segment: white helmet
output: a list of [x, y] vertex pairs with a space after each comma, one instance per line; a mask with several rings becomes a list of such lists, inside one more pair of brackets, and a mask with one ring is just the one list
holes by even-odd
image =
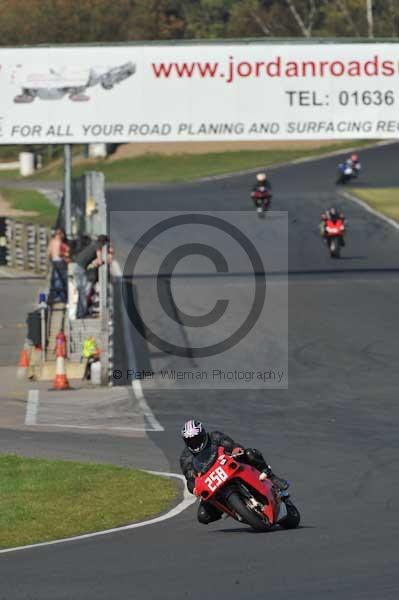
[[181, 431], [182, 437], [186, 445], [192, 454], [197, 454], [204, 449], [208, 442], [208, 435], [206, 429], [200, 421], [192, 419], [193, 420], [186, 421]]
[[266, 173], [258, 173], [256, 176], [256, 178], [258, 182], [262, 182], [266, 181], [267, 178]]

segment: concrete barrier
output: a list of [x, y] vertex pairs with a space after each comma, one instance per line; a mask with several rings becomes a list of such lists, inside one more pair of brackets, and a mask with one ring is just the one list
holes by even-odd
[[2, 171], [15, 170], [20, 168], [20, 163], [19, 161], [17, 162], [12, 162], [0, 163], [0, 171]]
[[20, 163], [19, 161], [20, 172], [21, 176], [28, 176], [32, 175], [35, 171], [35, 160], [34, 153], [24, 152], [19, 154]]

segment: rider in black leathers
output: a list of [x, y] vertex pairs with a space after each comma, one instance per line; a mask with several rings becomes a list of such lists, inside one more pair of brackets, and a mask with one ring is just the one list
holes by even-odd
[[254, 192], [259, 190], [263, 190], [263, 189], [271, 193], [272, 191], [272, 187], [271, 183], [266, 174], [267, 173], [258, 173], [256, 176], [256, 182], [253, 187], [252, 191]]
[[272, 187], [270, 182], [267, 177], [266, 173], [258, 173], [256, 176], [256, 182], [253, 187], [251, 192], [251, 196], [256, 206], [256, 193], [258, 192], [262, 193], [266, 192], [270, 194], [269, 203], [270, 206], [270, 201], [272, 193]]
[[[200, 453], [211, 445], [219, 446], [223, 446], [228, 454], [242, 452], [238, 460], [254, 467], [267, 475], [280, 490], [284, 490], [288, 488], [288, 482], [275, 476], [270, 467], [259, 450], [252, 448], [245, 449], [242, 445], [234, 442], [232, 438], [219, 431], [214, 431], [207, 433], [202, 423], [196, 420], [190, 420], [185, 423], [182, 429], [182, 437], [186, 445], [180, 456], [180, 466], [187, 482], [187, 487], [190, 492], [194, 494], [195, 484], [195, 473], [193, 469], [193, 463], [194, 457], [200, 455]], [[209, 503], [201, 500], [200, 503], [197, 516], [200, 523], [204, 524], [208, 524], [221, 518], [222, 514], [218, 509]]]

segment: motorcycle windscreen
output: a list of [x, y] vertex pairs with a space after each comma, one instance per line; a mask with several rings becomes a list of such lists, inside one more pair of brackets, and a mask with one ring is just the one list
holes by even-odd
[[218, 453], [218, 447], [212, 444], [208, 446], [197, 455], [195, 455], [193, 462], [193, 469], [195, 473], [204, 473], [209, 470], [216, 460]]

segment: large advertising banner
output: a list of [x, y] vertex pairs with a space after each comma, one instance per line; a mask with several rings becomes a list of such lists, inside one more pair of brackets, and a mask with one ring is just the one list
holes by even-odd
[[36, 143], [69, 143], [156, 141], [282, 140], [295, 139], [399, 138], [399, 43], [319, 44], [271, 44], [258, 43], [242, 43], [154, 45], [43, 47], [0, 50], [0, 144]]

